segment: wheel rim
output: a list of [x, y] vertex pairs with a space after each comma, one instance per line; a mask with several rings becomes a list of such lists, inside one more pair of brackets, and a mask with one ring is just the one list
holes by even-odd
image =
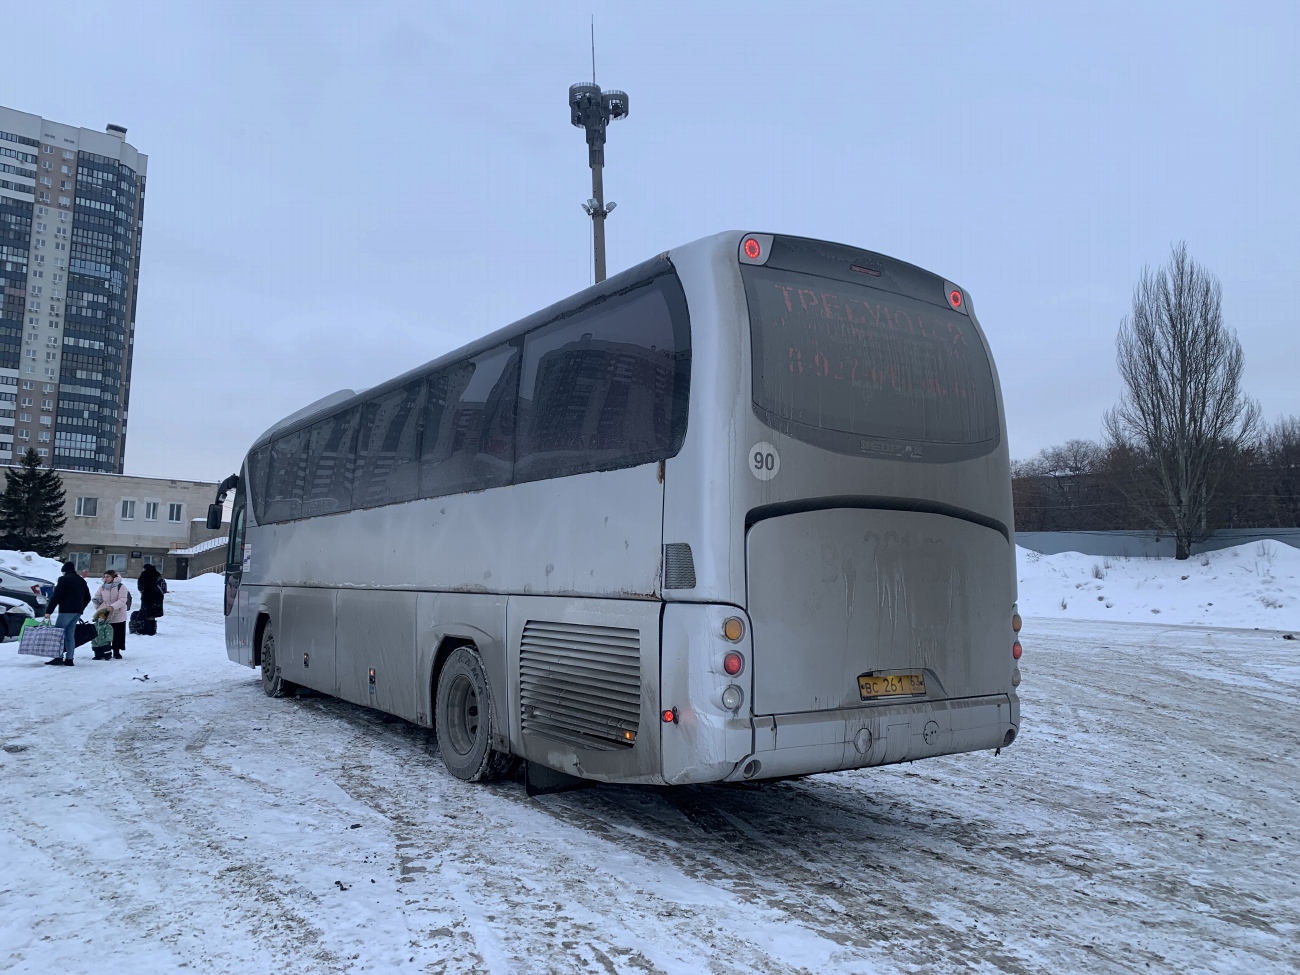
[[261, 655], [262, 679], [264, 686], [268, 688], [272, 686], [275, 676], [275, 652], [273, 631], [268, 627], [263, 637]]
[[477, 691], [471, 679], [464, 675], [457, 675], [453, 681], [447, 701], [447, 717], [448, 747], [459, 756], [468, 756], [473, 750], [478, 737], [479, 725], [479, 703]]

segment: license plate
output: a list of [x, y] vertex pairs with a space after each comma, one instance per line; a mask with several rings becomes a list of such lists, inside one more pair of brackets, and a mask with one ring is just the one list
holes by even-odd
[[860, 675], [858, 679], [861, 700], [869, 700], [883, 697], [902, 696], [920, 696], [926, 693], [923, 673], [906, 673], [890, 675]]

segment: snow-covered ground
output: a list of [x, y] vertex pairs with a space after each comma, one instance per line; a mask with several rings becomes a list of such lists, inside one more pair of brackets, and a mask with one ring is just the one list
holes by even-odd
[[1115, 621], [1154, 622], [1248, 628], [1300, 630], [1300, 550], [1276, 541], [1262, 541], [1195, 556], [1188, 560], [1100, 557], [1068, 552], [1049, 556], [1018, 548], [1019, 604], [1024, 615]]
[[425, 730], [325, 697], [268, 700], [254, 673], [225, 660], [217, 577], [175, 584], [156, 638], [130, 637], [125, 659], [54, 669], [0, 647], [0, 971], [110, 975], [132, 972], [750, 973], [991, 972], [1293, 973], [1300, 969], [1300, 729], [1300, 644], [1274, 631], [1166, 625], [1177, 602], [1139, 604], [1137, 593], [1177, 591], [1186, 562], [1161, 591], [1145, 576], [1102, 568], [1120, 623], [1050, 619], [1038, 599], [1097, 602], [1073, 584], [1091, 579], [1090, 562], [1073, 575], [1053, 556], [1046, 582], [1024, 563], [1023, 734], [1010, 749], [746, 788], [601, 788], [529, 800], [518, 781], [473, 787], [447, 775]]

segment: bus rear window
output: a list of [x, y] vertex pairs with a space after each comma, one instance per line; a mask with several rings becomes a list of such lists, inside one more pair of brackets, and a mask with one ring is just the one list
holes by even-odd
[[999, 425], [993, 376], [983, 345], [970, 318], [940, 305], [875, 288], [799, 272], [760, 266], [742, 266], [751, 322], [753, 361], [753, 398], [756, 413], [763, 422], [791, 436], [841, 453], [905, 455], [924, 460], [955, 460], [988, 452], [998, 441]]

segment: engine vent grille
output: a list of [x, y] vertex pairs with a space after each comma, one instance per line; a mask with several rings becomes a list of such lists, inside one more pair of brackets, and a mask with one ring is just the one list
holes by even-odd
[[640, 657], [639, 630], [530, 620], [524, 626], [520, 649], [520, 702], [522, 730], [588, 749], [609, 750], [632, 747], [640, 724]]
[[664, 589], [694, 589], [696, 585], [696, 577], [691, 548], [688, 543], [669, 543], [664, 545]]

